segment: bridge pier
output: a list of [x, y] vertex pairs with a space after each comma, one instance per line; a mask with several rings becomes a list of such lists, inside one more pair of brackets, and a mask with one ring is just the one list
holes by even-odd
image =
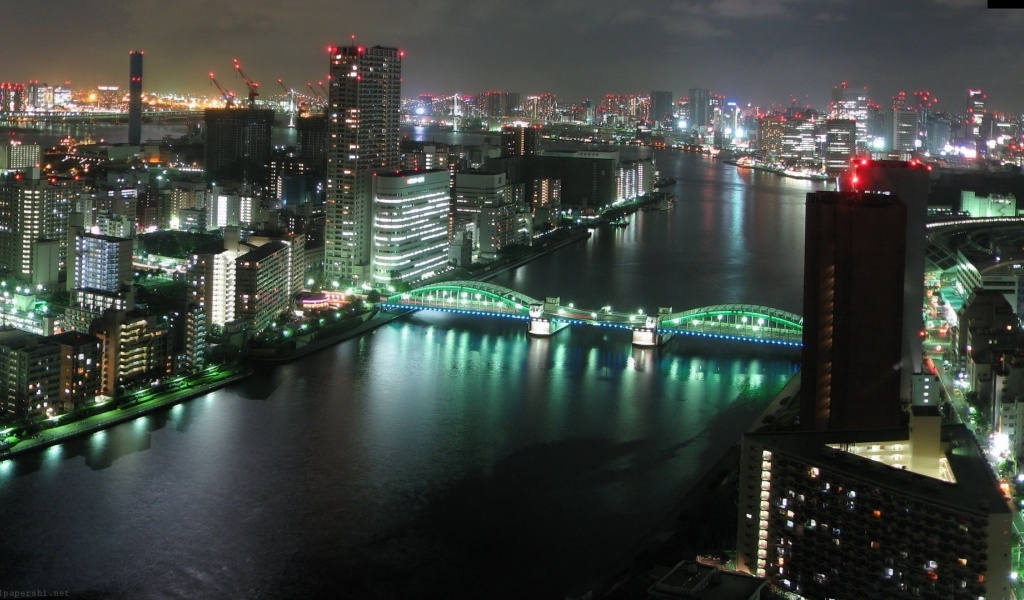
[[545, 304], [530, 304], [529, 311], [530, 318], [528, 328], [528, 334], [532, 336], [541, 337], [549, 337], [568, 326], [567, 321], [554, 320], [544, 316], [545, 308]]
[[663, 316], [671, 314], [672, 310], [670, 307], [660, 307], [658, 311], [658, 315], [650, 315], [646, 317], [645, 326], [633, 328], [632, 345], [638, 347], [659, 347], [664, 345], [674, 337], [674, 332], [663, 331], [659, 331], [659, 325]]

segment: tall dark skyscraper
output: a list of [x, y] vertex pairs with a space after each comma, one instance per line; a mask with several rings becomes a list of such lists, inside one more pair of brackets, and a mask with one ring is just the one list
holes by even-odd
[[710, 110], [711, 102], [711, 97], [708, 89], [695, 88], [691, 88], [688, 105], [690, 114], [689, 129], [693, 130], [697, 130], [703, 133], [711, 123], [711, 114]]
[[912, 374], [921, 372], [923, 356], [920, 334], [924, 327], [922, 312], [924, 297], [923, 287], [925, 264], [927, 205], [930, 186], [929, 173], [926, 166], [915, 161], [861, 160], [854, 163], [848, 178], [840, 182], [842, 190], [893, 194], [906, 208], [906, 224], [904, 261], [902, 358], [900, 398], [910, 399]]
[[673, 99], [672, 92], [668, 91], [652, 91], [650, 99], [651, 110], [650, 111], [650, 117], [655, 127], [667, 127], [671, 128], [674, 124], [673, 105]]
[[377, 173], [398, 171], [400, 164], [400, 104], [402, 52], [395, 48], [381, 47], [348, 46], [331, 48], [328, 118], [328, 139], [325, 241], [325, 275], [328, 281], [369, 280], [372, 256], [371, 236], [373, 215], [372, 178]]
[[129, 53], [130, 60], [129, 103], [129, 118], [128, 141], [129, 145], [139, 145], [141, 141], [142, 87], [143, 63], [143, 52], [134, 50]]
[[271, 150], [271, 132], [275, 114], [272, 109], [227, 108], [205, 110], [204, 115], [206, 134], [204, 161], [207, 182], [242, 182], [264, 189], [269, 185], [269, 165]]
[[903, 321], [904, 256], [907, 208], [892, 195], [851, 192], [816, 192], [808, 194], [805, 241], [804, 294], [804, 323], [800, 415], [801, 427], [806, 430], [841, 430], [898, 428], [901, 424], [900, 379]]

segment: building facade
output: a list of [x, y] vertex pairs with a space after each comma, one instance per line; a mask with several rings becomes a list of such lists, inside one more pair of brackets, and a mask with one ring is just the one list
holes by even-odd
[[841, 600], [870, 598], [955, 600], [1010, 599], [1010, 546], [1013, 512], [972, 433], [962, 425], [942, 426], [938, 408], [916, 409], [909, 429], [804, 433], [745, 434], [742, 443], [737, 548], [738, 569], [765, 578], [795, 598]]
[[804, 316], [800, 424], [807, 430], [891, 428], [900, 426], [900, 368], [902, 352], [904, 253], [906, 230], [906, 208], [888, 195], [845, 192], [816, 192], [807, 195], [803, 312]]
[[328, 135], [325, 242], [325, 276], [328, 281], [369, 280], [371, 274], [373, 214], [372, 182], [374, 174], [398, 171], [400, 162], [399, 143], [401, 72], [402, 53], [395, 48], [380, 47], [349, 46], [332, 48], [330, 63], [331, 84], [328, 109]]
[[402, 282], [411, 283], [444, 271], [447, 267], [449, 244], [448, 234], [451, 190], [450, 177], [446, 170], [407, 172], [377, 175], [374, 179], [374, 203], [375, 211], [373, 231], [374, 250], [373, 257], [373, 283], [384, 285]]

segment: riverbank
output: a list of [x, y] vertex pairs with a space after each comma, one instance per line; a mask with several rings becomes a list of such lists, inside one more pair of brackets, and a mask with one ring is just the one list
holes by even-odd
[[[109, 409], [86, 417], [43, 429], [28, 438], [15, 441], [0, 450], [0, 460], [47, 448], [71, 438], [90, 434], [176, 404], [187, 401], [244, 379], [254, 371], [249, 365], [283, 364], [362, 335], [416, 311], [404, 310], [397, 312], [377, 312], [356, 327], [321, 339], [312, 341], [295, 353], [287, 356], [246, 357], [246, 366], [233, 367], [214, 381], [208, 381], [210, 374], [199, 374], [194, 376], [195, 384], [187, 378], [178, 383], [185, 388], [155, 394], [144, 400], [118, 406], [112, 401]], [[503, 264], [486, 268], [484, 273], [478, 274], [473, 278], [483, 281], [520, 266], [572, 243], [589, 238], [592, 233], [588, 230], [572, 231], [558, 239], [540, 240], [539, 251], [534, 251]]]
[[246, 367], [238, 367], [227, 371], [197, 376], [195, 385], [189, 384], [185, 388], [155, 395], [148, 399], [119, 407], [113, 405], [107, 410], [88, 417], [42, 430], [30, 438], [18, 441], [0, 452], [0, 460], [43, 449], [63, 442], [71, 438], [90, 434], [203, 395], [244, 379], [251, 374], [252, 370]]

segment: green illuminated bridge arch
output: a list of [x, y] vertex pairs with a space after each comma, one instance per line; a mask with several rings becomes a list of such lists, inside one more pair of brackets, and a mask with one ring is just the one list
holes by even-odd
[[[599, 326], [633, 330], [654, 328], [662, 335], [680, 334], [703, 337], [801, 347], [803, 319], [799, 315], [769, 307], [745, 304], [726, 304], [702, 307], [674, 313], [645, 314], [642, 310], [633, 313], [614, 311], [608, 306], [598, 309], [587, 309], [561, 304], [555, 297], [542, 301], [504, 287], [483, 282], [463, 280], [428, 285], [382, 299], [381, 307], [387, 310], [422, 309], [481, 316], [496, 316], [526, 320], [546, 319], [558, 324]], [[535, 311], [531, 317], [531, 305]]]
[[690, 335], [763, 342], [795, 346], [802, 346], [803, 318], [793, 313], [774, 308], [756, 305], [742, 304], [725, 304], [697, 308], [660, 316], [659, 323], [659, 331], [672, 332]]
[[529, 306], [541, 302], [526, 295], [504, 287], [477, 281], [450, 281], [420, 287], [411, 291], [391, 296], [384, 301], [384, 308], [415, 308], [475, 314], [529, 318]]

